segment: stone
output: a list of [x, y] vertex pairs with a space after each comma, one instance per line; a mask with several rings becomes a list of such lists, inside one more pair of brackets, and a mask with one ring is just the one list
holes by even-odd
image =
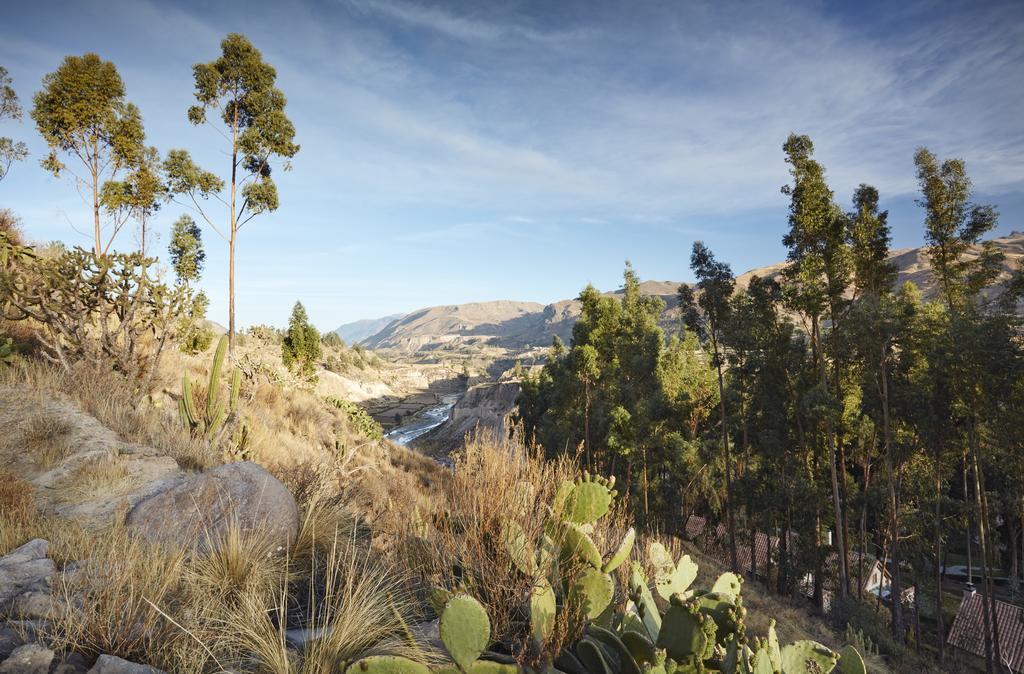
[[9, 612], [12, 616], [22, 619], [36, 619], [53, 620], [59, 613], [59, 607], [49, 592], [35, 591], [30, 591], [22, 594], [13, 600], [12, 606]]
[[296, 538], [299, 522], [298, 510], [294, 498], [285, 486], [261, 466], [251, 462], [239, 462], [224, 465], [199, 474], [137, 504], [128, 514], [125, 524], [130, 531], [151, 542], [204, 550], [209, 548], [209, 541], [220, 539], [234, 521], [243, 532], [260, 532], [277, 545], [286, 546]]
[[52, 670], [51, 674], [87, 674], [89, 669], [86, 658], [82, 655], [78, 653], [70, 653]]
[[0, 661], [5, 659], [18, 647], [23, 645], [24, 641], [19, 633], [10, 627], [0, 627]]
[[53, 561], [46, 556], [48, 552], [48, 542], [42, 539], [34, 539], [16, 549], [0, 559], [0, 615], [10, 612], [12, 602], [15, 598], [28, 592], [49, 592], [51, 579], [56, 572], [56, 567]]
[[35, 644], [28, 644], [17, 647], [11, 654], [0, 666], [0, 674], [48, 674], [55, 655], [52, 650]]
[[163, 671], [151, 666], [134, 663], [112, 655], [100, 655], [95, 664], [92, 668], [88, 670], [88, 674], [165, 674]]

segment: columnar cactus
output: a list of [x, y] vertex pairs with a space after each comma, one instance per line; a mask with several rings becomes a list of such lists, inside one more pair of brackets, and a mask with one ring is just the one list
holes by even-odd
[[219, 383], [221, 370], [228, 348], [228, 340], [226, 336], [222, 336], [216, 349], [207, 388], [207, 397], [205, 410], [199, 414], [192, 389], [192, 383], [186, 371], [183, 375], [181, 396], [179, 400], [179, 413], [184, 427], [196, 436], [204, 436], [211, 439], [215, 437], [223, 427], [229, 413], [234, 413], [237, 409], [241, 380], [241, 371], [237, 368], [233, 369], [231, 388], [227, 406], [219, 398]]

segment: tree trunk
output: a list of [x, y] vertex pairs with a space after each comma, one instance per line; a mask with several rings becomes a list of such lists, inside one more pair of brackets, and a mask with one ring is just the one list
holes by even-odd
[[[848, 595], [849, 581], [843, 525], [844, 521], [842, 502], [840, 496], [837, 463], [836, 435], [831, 419], [826, 419], [826, 435], [829, 451], [830, 474], [834, 509], [834, 518], [838, 553], [839, 595], [844, 598]], [[820, 341], [820, 332], [816, 316], [812, 324], [812, 332], [818, 345], [817, 354], [819, 362], [820, 380], [823, 390], [828, 391], [824, 353]]]
[[975, 497], [978, 517], [978, 525], [982, 570], [982, 608], [984, 628], [984, 639], [986, 666], [986, 674], [993, 674], [993, 645], [992, 641], [993, 625], [989, 609], [989, 596], [990, 592], [988, 572], [988, 554], [986, 537], [987, 524], [982, 513], [981, 492], [979, 469], [976, 453], [974, 459]]
[[896, 490], [892, 443], [888, 385], [887, 360], [887, 347], [883, 346], [882, 362], [880, 372], [882, 394], [881, 398], [883, 417], [883, 441], [885, 449], [888, 497], [890, 514], [889, 522], [890, 528], [890, 555], [892, 568], [891, 577], [891, 610], [892, 634], [897, 643], [902, 643], [904, 634], [901, 598], [900, 560], [899, 555], [899, 505]]
[[94, 254], [98, 257], [103, 253], [103, 249], [101, 240], [100, 217], [99, 188], [98, 141], [94, 137], [93, 142], [93, 150], [90, 167], [92, 182], [92, 187], [94, 226]]
[[[972, 551], [971, 515], [969, 510], [966, 516], [966, 544], [967, 566], [967, 580], [968, 584], [973, 584]], [[963, 489], [965, 506], [969, 501], [968, 474], [968, 459], [967, 452], [965, 451], [962, 464]]]
[[733, 505], [731, 460], [728, 436], [727, 414], [725, 399], [724, 376], [718, 347], [717, 338], [713, 342], [714, 357], [716, 364], [720, 397], [721, 431], [721, 439], [724, 453], [726, 485], [726, 503], [729, 543], [730, 561], [731, 569], [734, 573], [739, 571], [737, 557], [735, 530], [735, 515]]
[[936, 453], [935, 480], [935, 544], [936, 548], [935, 563], [937, 642], [938, 657], [940, 664], [945, 662], [945, 632], [942, 608], [942, 599], [943, 595], [942, 580], [942, 531], [941, 524], [942, 520], [941, 499], [941, 475], [938, 460], [939, 451], [937, 448]]
[[232, 162], [230, 196], [229, 269], [229, 325], [228, 329], [229, 349], [229, 358], [234, 359], [235, 319], [235, 255], [237, 228], [236, 207], [236, 185], [238, 158], [237, 160], [238, 140], [237, 134], [238, 128], [238, 106], [235, 106], [234, 117], [232, 125]]
[[976, 457], [975, 469], [977, 482], [976, 486], [980, 496], [982, 525], [979, 530], [982, 534], [983, 548], [983, 574], [985, 578], [989, 617], [992, 625], [992, 631], [994, 666], [999, 667], [1002, 662], [1000, 638], [998, 630], [994, 581], [989, 568], [990, 563], [994, 558], [996, 568], [1000, 568], [996, 550], [991, 544], [989, 524], [991, 520], [988, 504], [984, 473]]

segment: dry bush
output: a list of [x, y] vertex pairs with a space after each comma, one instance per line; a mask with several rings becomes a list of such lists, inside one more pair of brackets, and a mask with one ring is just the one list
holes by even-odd
[[[425, 588], [438, 587], [469, 592], [486, 607], [491, 621], [493, 638], [507, 645], [517, 656], [522, 655], [529, 640], [528, 617], [524, 611], [536, 580], [523, 574], [514, 567], [502, 537], [503, 521], [511, 520], [518, 524], [532, 543], [541, 539], [555, 492], [562, 481], [575, 479], [577, 473], [568, 460], [547, 461], [514, 445], [483, 434], [469, 440], [464, 450], [455, 456], [454, 470], [442, 483], [434, 512], [407, 512], [403, 540], [403, 558]], [[556, 626], [556, 642], [570, 638], [574, 621], [571, 608], [560, 613]], [[600, 544], [613, 536], [602, 519], [595, 526], [595, 538]], [[563, 578], [572, 574], [572, 570], [562, 568]]]

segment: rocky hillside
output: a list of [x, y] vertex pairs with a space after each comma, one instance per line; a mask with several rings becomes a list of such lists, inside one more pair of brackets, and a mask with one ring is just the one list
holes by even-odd
[[[580, 312], [579, 301], [568, 299], [545, 305], [528, 302], [501, 301], [431, 307], [411, 313], [389, 322], [378, 332], [362, 340], [364, 346], [406, 354], [425, 354], [433, 352], [476, 350], [491, 350], [495, 357], [514, 358], [535, 349], [547, 348], [555, 335], [567, 342]], [[925, 249], [919, 247], [893, 250], [890, 258], [898, 269], [897, 286], [911, 280], [920, 288], [926, 300], [937, 292]], [[666, 309], [662, 322], [664, 328], [677, 329], [676, 291], [680, 281], [647, 281], [640, 286], [643, 293], [663, 297]], [[1016, 231], [992, 241], [1004, 255], [1002, 281], [1008, 279], [1024, 254], [1024, 233]], [[786, 265], [781, 262], [750, 270], [737, 277], [738, 284], [743, 288], [752, 276], [776, 277]], [[355, 323], [338, 329], [348, 331]], [[618, 295], [623, 291], [618, 290], [607, 294]]]

